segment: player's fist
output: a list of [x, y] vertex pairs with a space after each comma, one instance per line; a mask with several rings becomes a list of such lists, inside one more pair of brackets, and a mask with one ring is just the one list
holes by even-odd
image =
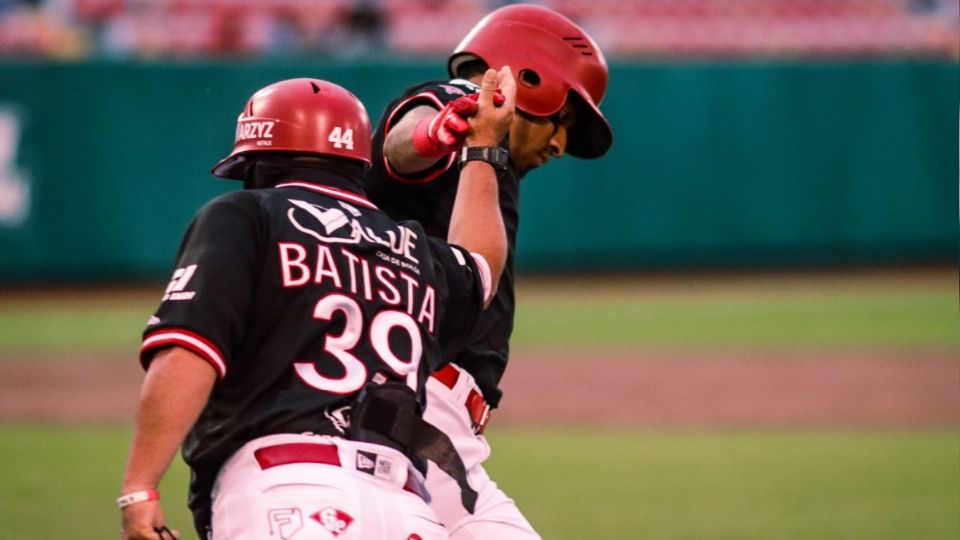
[[466, 144], [470, 146], [497, 146], [509, 131], [515, 110], [516, 84], [511, 70], [508, 66], [504, 66], [498, 71], [490, 69], [484, 74], [477, 100], [478, 109], [476, 114], [469, 120], [470, 130], [466, 138]]

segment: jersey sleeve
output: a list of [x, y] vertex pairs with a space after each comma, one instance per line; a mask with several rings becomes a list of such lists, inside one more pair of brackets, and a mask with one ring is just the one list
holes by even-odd
[[[448, 103], [466, 95], [475, 93], [480, 90], [478, 85], [462, 79], [456, 79], [451, 81], [426, 83], [412, 88], [388, 111], [384, 125], [384, 133], [389, 133], [390, 129], [409, 111], [420, 106], [429, 106], [439, 111]], [[414, 173], [400, 173], [392, 168], [385, 154], [383, 158], [384, 168], [391, 178], [400, 182], [416, 184], [430, 182], [454, 165], [456, 158], [456, 153], [451, 153], [431, 167]]]
[[486, 303], [492, 295], [492, 281], [488, 262], [481, 256], [456, 245], [449, 244], [439, 239], [430, 238], [434, 264], [434, 271], [445, 292], [445, 303], [447, 307], [439, 316], [437, 337], [445, 356], [452, 357], [455, 352], [461, 350], [470, 340]]
[[259, 205], [255, 197], [239, 190], [212, 201], [198, 211], [185, 233], [178, 251], [174, 272], [156, 311], [143, 334], [140, 355], [141, 364], [147, 368], [156, 350], [168, 346], [181, 346], [195, 353], [211, 364], [221, 378], [227, 375], [231, 352], [241, 338], [241, 334], [258, 278], [262, 238]]

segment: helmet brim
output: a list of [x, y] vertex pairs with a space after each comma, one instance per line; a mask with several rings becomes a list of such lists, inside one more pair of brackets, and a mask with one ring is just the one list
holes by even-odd
[[224, 179], [237, 180], [243, 180], [246, 169], [249, 165], [249, 160], [243, 155], [231, 154], [214, 165], [210, 172], [215, 176]]
[[568, 137], [566, 153], [574, 157], [585, 159], [593, 159], [601, 157], [606, 154], [613, 142], [613, 134], [610, 125], [597, 107], [589, 99], [585, 99], [582, 95], [575, 91], [570, 91], [570, 97], [576, 105], [578, 121], [568, 131]]

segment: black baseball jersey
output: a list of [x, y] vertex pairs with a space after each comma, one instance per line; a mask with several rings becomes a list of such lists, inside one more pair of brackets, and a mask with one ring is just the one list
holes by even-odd
[[199, 210], [185, 234], [176, 259], [176, 271], [144, 333], [141, 360], [146, 366], [158, 348], [175, 345], [191, 350], [211, 364], [220, 377], [205, 408], [183, 444], [183, 455], [193, 472], [191, 507], [196, 512], [205, 509], [213, 480], [222, 463], [243, 444], [258, 437], [278, 433], [343, 434], [344, 410], [365, 383], [379, 373], [421, 389], [430, 373], [441, 365], [440, 348], [461, 347], [483, 308], [485, 264], [465, 250], [428, 236], [417, 222], [398, 223], [379, 210], [359, 190], [357, 181], [314, 173], [287, 179], [273, 188], [230, 192], [212, 201]]
[[[431, 168], [414, 175], [403, 175], [391, 169], [382, 152], [385, 134], [397, 119], [414, 107], [427, 105], [440, 109], [447, 103], [465, 95], [477, 92], [480, 87], [463, 79], [449, 81], [433, 81], [413, 86], [386, 107], [373, 138], [373, 167], [366, 174], [366, 191], [371, 200], [395, 219], [411, 219], [420, 222], [431, 236], [446, 237], [459, 179], [459, 169], [454, 152], [442, 159]], [[508, 362], [510, 336], [512, 332], [515, 306], [514, 287], [514, 256], [519, 218], [519, 179], [511, 159], [506, 170], [498, 171], [500, 207], [508, 239], [508, 254], [496, 296], [481, 318], [475, 337], [463, 351], [451, 354], [452, 349], [444, 352], [448, 357], [473, 375], [491, 408], [497, 406], [502, 394], [498, 385]], [[506, 138], [500, 145], [508, 149]]]

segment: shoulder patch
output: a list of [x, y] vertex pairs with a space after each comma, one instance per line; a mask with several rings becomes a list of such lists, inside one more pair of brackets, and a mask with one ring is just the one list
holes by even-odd
[[455, 96], [462, 96], [476, 93], [480, 90], [480, 86], [465, 79], [453, 79], [447, 83], [438, 85], [438, 87], [444, 90], [448, 95]]
[[466, 79], [458, 78], [450, 81], [450, 84], [458, 85], [464, 87], [472, 92], [476, 92], [480, 90], [480, 85], [472, 82]]

